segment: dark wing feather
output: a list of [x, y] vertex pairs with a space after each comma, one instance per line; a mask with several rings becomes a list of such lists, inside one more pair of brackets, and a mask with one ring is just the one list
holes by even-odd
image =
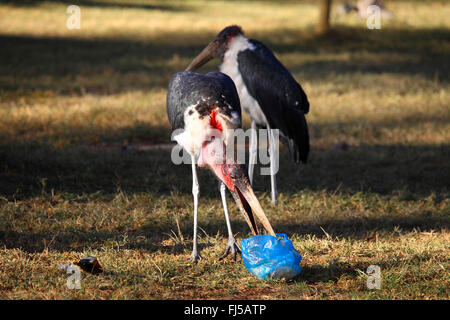
[[269, 49], [259, 42], [255, 40], [249, 40], [255, 48], [241, 51], [238, 55], [238, 60], [239, 70], [249, 93], [259, 104], [269, 124], [272, 129], [279, 129], [283, 136], [282, 140], [289, 149], [292, 157], [295, 162], [301, 161], [306, 163], [309, 151], [309, 137], [307, 123], [304, 115], [309, 111], [309, 103], [307, 97], [302, 88], [295, 80], [289, 72], [276, 58]]
[[186, 86], [185, 84], [188, 78], [185, 72], [181, 72], [175, 74], [172, 78], [169, 84], [166, 99], [166, 106], [168, 117], [169, 122], [173, 130], [180, 129], [184, 128], [184, 113], [189, 104], [186, 98]]

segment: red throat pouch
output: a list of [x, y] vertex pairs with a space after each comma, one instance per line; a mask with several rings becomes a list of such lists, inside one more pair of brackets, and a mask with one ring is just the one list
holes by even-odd
[[224, 131], [223, 130], [222, 126], [220, 122], [217, 118], [215, 110], [213, 108], [210, 113], [210, 125], [211, 127], [216, 129], [220, 131]]

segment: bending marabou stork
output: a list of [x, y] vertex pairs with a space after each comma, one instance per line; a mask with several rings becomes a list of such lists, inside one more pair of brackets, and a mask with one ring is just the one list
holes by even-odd
[[275, 141], [273, 129], [278, 129], [280, 139], [288, 147], [293, 161], [306, 163], [309, 151], [309, 135], [305, 115], [309, 110], [309, 103], [306, 95], [302, 88], [295, 80], [286, 68], [282, 65], [268, 48], [259, 41], [245, 38], [240, 27], [235, 25], [224, 28], [216, 37], [191, 63], [186, 70], [191, 71], [196, 70], [213, 58], [218, 57], [222, 60], [220, 71], [231, 77], [237, 88], [242, 108], [246, 111], [252, 120], [249, 153], [249, 178], [252, 183], [254, 163], [256, 163], [257, 147], [256, 128], [267, 128], [269, 133], [269, 148], [272, 202], [276, 202], [277, 197], [276, 176], [276, 171], [274, 167], [275, 147]]
[[258, 227], [253, 214], [255, 214], [269, 234], [276, 236], [249, 183], [245, 167], [227, 158], [225, 150], [227, 145], [235, 140], [229, 139], [230, 129], [238, 129], [241, 125], [241, 112], [239, 98], [233, 81], [225, 74], [218, 72], [210, 73], [203, 75], [192, 72], [178, 72], [171, 80], [169, 84], [166, 104], [169, 121], [174, 131], [173, 137], [190, 155], [192, 163], [194, 210], [193, 250], [190, 259], [196, 261], [201, 257], [197, 248], [197, 225], [199, 186], [196, 169], [196, 163], [200, 167], [207, 167], [215, 174], [220, 181], [220, 190], [229, 236], [227, 249], [220, 259], [224, 258], [231, 252], [234, 259], [240, 250], [233, 236], [225, 196], [225, 186], [229, 189], [252, 231], [255, 235], [259, 233]]

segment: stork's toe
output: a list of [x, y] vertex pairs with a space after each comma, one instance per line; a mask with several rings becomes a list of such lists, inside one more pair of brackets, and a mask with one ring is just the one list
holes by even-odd
[[238, 245], [236, 239], [235, 241], [234, 237], [228, 240], [227, 247], [223, 255], [220, 256], [219, 260], [221, 260], [223, 259], [231, 253], [233, 257], [233, 260], [236, 261], [236, 259], [238, 252], [240, 255], [241, 251], [241, 250]]
[[203, 258], [199, 253], [198, 251], [193, 251], [191, 254], [186, 260], [189, 260], [195, 263], [197, 262], [201, 259], [203, 259]]

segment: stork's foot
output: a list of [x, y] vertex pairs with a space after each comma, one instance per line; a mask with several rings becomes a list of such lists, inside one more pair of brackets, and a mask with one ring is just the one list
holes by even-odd
[[204, 259], [202, 257], [197, 250], [193, 250], [191, 254], [186, 260], [189, 260], [195, 263], [199, 261], [200, 259]]
[[220, 256], [219, 260], [221, 260], [225, 258], [230, 253], [232, 254], [234, 262], [236, 259], [238, 253], [241, 254], [241, 250], [238, 245], [236, 239], [235, 241], [234, 237], [230, 237], [232, 238], [229, 238], [226, 250], [222, 256]]

